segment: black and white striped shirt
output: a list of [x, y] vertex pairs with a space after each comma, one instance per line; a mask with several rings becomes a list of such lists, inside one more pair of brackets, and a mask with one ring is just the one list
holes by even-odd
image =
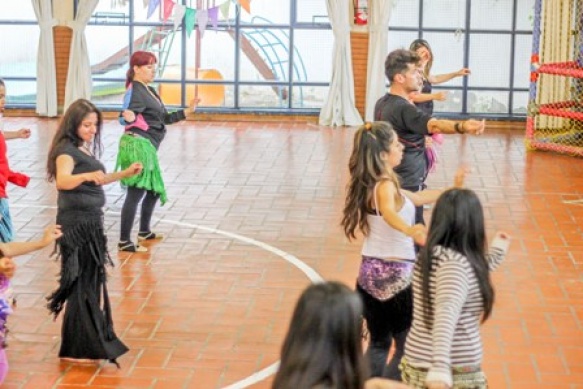
[[[438, 246], [435, 250], [436, 255], [430, 277], [430, 292], [433, 304], [433, 315], [429, 318], [433, 325], [431, 330], [425, 325], [425, 319], [421, 272], [419, 264], [415, 267], [413, 279], [414, 305], [413, 322], [406, 342], [405, 357], [412, 366], [428, 369], [427, 381], [442, 381], [452, 387], [451, 366], [479, 366], [482, 361], [482, 347], [479, 328], [483, 310], [483, 302], [477, 279], [466, 257], [458, 252]], [[487, 258], [490, 270], [494, 270], [503, 260], [509, 247], [509, 240], [496, 237], [493, 241]]]

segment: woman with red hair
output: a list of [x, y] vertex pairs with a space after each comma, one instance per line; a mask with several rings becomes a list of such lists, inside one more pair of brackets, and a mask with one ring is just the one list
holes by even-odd
[[141, 201], [140, 228], [138, 234], [138, 241], [162, 239], [164, 235], [150, 231], [150, 224], [154, 209], [158, 200], [163, 204], [168, 200], [158, 160], [157, 151], [166, 133], [166, 125], [185, 119], [184, 109], [169, 114], [155, 89], [149, 85], [155, 79], [157, 58], [153, 54], [145, 51], [137, 51], [130, 57], [130, 67], [127, 73], [126, 84], [127, 91], [124, 97], [123, 110], [120, 116], [120, 123], [125, 126], [125, 132], [120, 141], [116, 169], [125, 169], [135, 162], [140, 162], [143, 166], [143, 173], [122, 180], [122, 185], [128, 188], [121, 214], [121, 229], [118, 247], [119, 251], [136, 252], [146, 252], [146, 248], [133, 242], [130, 237], [138, 206]]

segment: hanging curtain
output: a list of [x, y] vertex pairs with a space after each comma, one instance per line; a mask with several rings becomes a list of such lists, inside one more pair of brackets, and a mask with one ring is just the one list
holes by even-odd
[[349, 0], [326, 0], [327, 9], [334, 36], [333, 54], [332, 75], [328, 95], [326, 100], [321, 110], [319, 118], [319, 124], [328, 126], [357, 125], [362, 124], [362, 120], [355, 106], [354, 82], [350, 43]]
[[369, 0], [368, 5], [369, 48], [368, 52], [367, 73], [367, 81], [365, 111], [365, 115], [366, 121], [374, 121], [374, 107], [378, 99], [386, 93], [386, 81], [384, 73], [384, 63], [388, 52], [388, 27], [392, 9], [396, 0]]
[[81, 98], [90, 99], [92, 86], [90, 66], [86, 39], [84, 34], [86, 26], [91, 16], [99, 1], [100, 0], [87, 0], [78, 2], [76, 19], [66, 24], [73, 30], [65, 94], [65, 99], [64, 110], [66, 110], [71, 103], [77, 99]]
[[57, 95], [56, 72], [54, 49], [53, 28], [57, 23], [53, 17], [52, 6], [52, 0], [31, 0], [40, 30], [39, 41], [37, 55], [37, 83], [36, 112], [42, 116], [57, 116]]

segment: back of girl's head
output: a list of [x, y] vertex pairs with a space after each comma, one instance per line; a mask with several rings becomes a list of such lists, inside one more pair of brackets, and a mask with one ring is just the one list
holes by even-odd
[[3, 79], [1, 77], [0, 79], [0, 87], [5, 87], [5, 83]]
[[64, 114], [60, 122], [52, 142], [47, 162], [47, 177], [50, 182], [55, 178], [56, 172], [56, 154], [62, 145], [69, 142], [78, 147], [84, 142], [78, 135], [78, 129], [89, 114], [94, 113], [97, 115], [97, 130], [93, 142], [93, 153], [97, 156], [101, 154], [102, 148], [100, 136], [103, 120], [101, 111], [92, 103], [88, 100], [84, 99], [78, 99], [71, 104]]
[[157, 60], [154, 54], [150, 52], [144, 51], [136, 51], [131, 56], [129, 64], [129, 68], [126, 74], [126, 87], [130, 85], [134, 78], [135, 74], [134, 67], [138, 65], [138, 67], [147, 65], [156, 64]]
[[297, 302], [281, 352], [281, 363], [273, 385], [274, 389], [312, 388], [318, 385], [333, 388], [362, 389], [367, 372], [362, 353], [361, 335], [362, 329], [362, 304], [358, 295], [341, 283], [333, 282], [310, 285], [302, 294]]
[[476, 251], [483, 252], [485, 248], [485, 231], [483, 209], [480, 201], [475, 192], [469, 189], [455, 188], [446, 191], [440, 196], [435, 205], [432, 215], [431, 224], [429, 230], [427, 248], [430, 245], [438, 245], [453, 249], [463, 254]]
[[422, 284], [424, 308], [427, 318], [432, 311], [429, 280], [433, 265], [434, 249], [439, 246], [453, 250], [464, 255], [467, 259], [477, 278], [483, 300], [484, 314], [483, 320], [487, 319], [491, 312], [494, 299], [494, 291], [490, 281], [488, 265], [486, 261], [486, 241], [484, 215], [482, 205], [476, 193], [468, 189], [456, 188], [445, 191], [436, 202], [432, 215], [426, 245], [421, 251], [419, 265], [422, 271]]
[[378, 122], [367, 122], [358, 129], [354, 135], [353, 148], [349, 161], [350, 180], [348, 186], [343, 219], [341, 223], [348, 238], [355, 238], [355, 232], [357, 225], [366, 236], [368, 232], [368, 224], [366, 220], [366, 215], [370, 209], [370, 194], [376, 183], [386, 177], [390, 178], [397, 187], [399, 187], [398, 178], [392, 169], [387, 169], [381, 154], [390, 152], [390, 146], [398, 136], [389, 122], [376, 121]]

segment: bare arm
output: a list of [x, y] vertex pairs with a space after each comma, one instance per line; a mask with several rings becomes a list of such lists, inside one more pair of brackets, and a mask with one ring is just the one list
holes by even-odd
[[142, 170], [142, 163], [134, 163], [129, 167], [122, 171], [105, 174], [103, 184], [108, 184], [113, 182], [118, 181], [124, 178], [128, 178], [134, 175], [139, 174]]
[[7, 140], [17, 139], [22, 138], [20, 139], [25, 139], [29, 138], [31, 133], [30, 129], [26, 128], [22, 128], [22, 129], [14, 131], [3, 131], [4, 138]]
[[466, 76], [471, 74], [471, 71], [467, 68], [463, 68], [459, 70], [458, 71], [444, 74], [436, 75], [430, 75], [428, 78], [429, 82], [433, 84], [438, 84], [446, 82], [454, 78], [459, 77]]
[[446, 100], [447, 96], [447, 92], [425, 93], [421, 93], [416, 92], [409, 94], [409, 97], [412, 102], [417, 103], [421, 103], [435, 100], [439, 101], [443, 101]]
[[485, 120], [478, 121], [473, 119], [462, 121], [456, 121], [432, 118], [427, 124], [428, 132], [432, 134], [438, 133], [445, 134], [470, 134], [479, 135], [483, 133], [485, 129]]
[[417, 242], [419, 239], [419, 243], [423, 244], [426, 234], [426, 230], [425, 226], [418, 224], [411, 226], [401, 218], [397, 211], [397, 205], [395, 201], [397, 190], [394, 184], [389, 181], [383, 181], [378, 186], [378, 208], [385, 222], [394, 229], [412, 238]]
[[[425, 190], [416, 192], [412, 192], [408, 191], [402, 189], [403, 194], [409, 198], [416, 206], [419, 206], [436, 202], [440, 195], [450, 188], [443, 188], [445, 189]], [[456, 171], [452, 188], [461, 188], [464, 186], [465, 178], [469, 171], [468, 167], [462, 166]]]
[[422, 205], [434, 203], [437, 199], [443, 192], [444, 190], [439, 189], [429, 190], [425, 190], [417, 192], [412, 192], [401, 189], [402, 193], [412, 201], [415, 206], [422, 206]]
[[29, 253], [38, 250], [47, 246], [62, 236], [61, 228], [57, 225], [51, 225], [45, 229], [43, 238], [39, 240], [28, 242], [18, 242], [0, 243], [0, 249], [5, 257], [12, 257]]

